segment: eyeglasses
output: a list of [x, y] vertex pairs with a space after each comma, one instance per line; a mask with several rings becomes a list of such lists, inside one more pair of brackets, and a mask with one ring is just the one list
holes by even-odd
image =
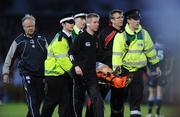
[[124, 16], [121, 16], [117, 17], [112, 17], [112, 19], [119, 19], [124, 18]]

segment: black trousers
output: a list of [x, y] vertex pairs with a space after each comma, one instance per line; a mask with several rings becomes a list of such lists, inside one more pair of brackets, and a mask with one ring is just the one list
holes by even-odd
[[[103, 100], [105, 99], [108, 93], [110, 91], [110, 86], [108, 84], [98, 84], [100, 90], [100, 93]], [[85, 115], [86, 117], [93, 117], [93, 109], [92, 109], [92, 106], [90, 101], [90, 105], [88, 101], [87, 107], [86, 107], [86, 115]], [[89, 101], [89, 100], [88, 100]]]
[[56, 106], [58, 105], [59, 106], [58, 111], [59, 117], [72, 117], [73, 115], [72, 96], [72, 79], [67, 75], [62, 75], [57, 77], [51, 76], [46, 78], [47, 87], [47, 91], [46, 93], [44, 102], [42, 110], [42, 117], [52, 117], [52, 115]]
[[82, 117], [82, 113], [84, 100], [85, 95], [86, 91], [87, 91], [89, 98], [90, 96], [92, 107], [93, 112], [93, 117], [104, 117], [104, 108], [103, 101], [100, 94], [99, 87], [98, 87], [96, 74], [95, 72], [91, 72], [93, 73], [86, 74], [82, 77], [76, 77], [74, 80], [74, 84], [73, 91], [74, 101], [73, 99], [74, 105], [75, 117]]
[[132, 79], [132, 81], [128, 86], [127, 88], [116, 88], [112, 87], [111, 90], [111, 98], [110, 102], [111, 106], [111, 117], [124, 117], [124, 103], [128, 96], [130, 107], [130, 113], [131, 117], [141, 117], [140, 106], [143, 96], [143, 90], [144, 86], [143, 77], [143, 70], [140, 70], [133, 73], [134, 75]]
[[44, 78], [42, 77], [36, 77], [24, 75], [21, 74], [23, 78], [23, 85], [26, 97], [26, 101], [28, 106], [28, 110], [27, 117], [40, 117], [40, 109], [41, 103], [44, 97]]

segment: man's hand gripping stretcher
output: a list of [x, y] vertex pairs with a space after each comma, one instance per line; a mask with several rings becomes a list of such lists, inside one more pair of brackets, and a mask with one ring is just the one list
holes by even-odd
[[117, 88], [120, 88], [127, 87], [131, 81], [132, 79], [132, 75], [134, 74], [130, 74], [124, 75], [118, 74], [120, 70], [120, 67], [117, 67], [115, 71], [114, 71], [108, 66], [102, 63], [98, 62], [96, 62], [96, 72], [98, 79], [98, 83], [103, 84], [107, 84], [113, 86]]

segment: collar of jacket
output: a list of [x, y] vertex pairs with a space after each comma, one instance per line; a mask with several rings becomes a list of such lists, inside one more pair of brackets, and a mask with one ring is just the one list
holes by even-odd
[[83, 31], [80, 29], [75, 25], [74, 25], [73, 29], [77, 35], [78, 35], [80, 31]]
[[[59, 39], [61, 40], [62, 38], [63, 37], [67, 39], [68, 38], [70, 38], [62, 31], [60, 31], [59, 34], [60, 35]], [[70, 37], [71, 37], [71, 36], [70, 35]]]
[[[125, 27], [125, 31], [130, 35], [135, 35], [135, 34], [130, 28], [128, 24], [128, 22]], [[136, 34], [142, 30], [142, 26], [140, 24], [138, 28], [135, 32], [136, 32]]]
[[62, 32], [63, 33], [68, 37], [71, 37], [72, 35], [72, 33], [70, 32], [68, 32], [63, 29]]
[[37, 32], [34, 32], [32, 36], [32, 37], [27, 36], [24, 32], [23, 34], [24, 36], [31, 39], [37, 36]]
[[59, 41], [63, 40], [62, 39], [63, 36], [68, 42], [69, 46], [72, 44], [72, 37], [70, 35], [69, 37], [62, 31], [60, 31], [59, 34], [58, 42]]
[[118, 32], [120, 32], [120, 30], [118, 30], [112, 26], [108, 26], [112, 29], [111, 30]]
[[117, 29], [112, 26], [112, 24], [109, 24], [109, 28], [112, 30], [114, 30], [118, 32], [123, 32], [123, 27], [120, 28], [120, 30]]

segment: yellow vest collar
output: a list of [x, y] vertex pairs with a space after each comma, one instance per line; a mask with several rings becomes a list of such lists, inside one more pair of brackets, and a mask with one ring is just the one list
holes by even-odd
[[[130, 28], [128, 22], [125, 27], [125, 31], [129, 34], [132, 35], [136, 35], [134, 33]], [[142, 26], [140, 24], [138, 28], [135, 32], [137, 33], [141, 31], [142, 30]]]

